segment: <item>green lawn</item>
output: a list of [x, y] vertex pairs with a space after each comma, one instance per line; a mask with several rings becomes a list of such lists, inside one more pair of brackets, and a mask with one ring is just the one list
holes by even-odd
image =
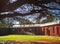
[[40, 36], [28, 35], [10, 35], [6, 36], [0, 36], [0, 40], [55, 40], [60, 41], [60, 37], [56, 37], [48, 36]]

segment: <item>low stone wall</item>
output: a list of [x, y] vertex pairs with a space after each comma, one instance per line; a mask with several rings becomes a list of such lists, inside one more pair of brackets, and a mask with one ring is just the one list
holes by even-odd
[[0, 44], [40, 44], [38, 42], [26, 41], [0, 41]]
[[0, 41], [0, 44], [60, 44], [60, 42], [42, 42], [30, 41]]

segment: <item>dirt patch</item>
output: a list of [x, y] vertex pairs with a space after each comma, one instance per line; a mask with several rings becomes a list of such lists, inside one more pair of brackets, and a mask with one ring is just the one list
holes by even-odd
[[0, 44], [60, 44], [60, 41], [43, 41], [39, 40], [41, 41], [0, 41]]

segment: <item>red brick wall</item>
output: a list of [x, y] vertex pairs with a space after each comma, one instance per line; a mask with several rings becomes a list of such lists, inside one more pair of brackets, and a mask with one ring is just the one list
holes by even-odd
[[60, 36], [60, 24], [56, 25], [46, 26], [42, 27], [42, 31], [43, 31], [45, 35], [56, 36]]
[[41, 27], [24, 27], [26, 28], [22, 27], [24, 28], [17, 28], [13, 29], [13, 31], [12, 32], [16, 34], [16, 33], [19, 34], [26, 32], [28, 32], [32, 33], [36, 35], [42, 35], [43, 33]]

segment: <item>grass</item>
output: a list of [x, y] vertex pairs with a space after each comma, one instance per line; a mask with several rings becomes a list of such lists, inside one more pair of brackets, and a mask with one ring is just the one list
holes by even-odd
[[0, 40], [51, 40], [60, 41], [60, 37], [47, 36], [41, 36], [29, 35], [9, 35], [7, 36], [0, 36]]

